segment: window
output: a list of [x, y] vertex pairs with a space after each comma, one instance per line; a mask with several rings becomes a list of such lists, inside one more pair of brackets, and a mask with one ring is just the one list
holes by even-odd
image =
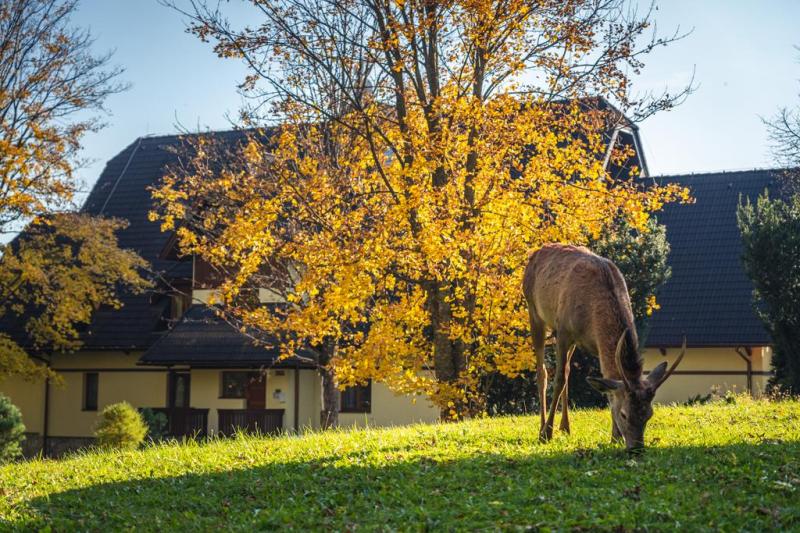
[[170, 372], [168, 386], [168, 406], [171, 408], [188, 408], [190, 405], [190, 393], [191, 375], [187, 372]]
[[180, 292], [176, 292], [170, 295], [170, 320], [177, 321], [182, 317], [191, 304], [191, 299], [189, 294]]
[[359, 385], [348, 388], [341, 392], [341, 402], [340, 411], [354, 413], [371, 413], [371, 381], [364, 385]]
[[220, 398], [232, 398], [241, 399], [246, 398], [246, 393], [248, 385], [251, 381], [258, 378], [258, 372], [238, 371], [222, 371], [221, 388]]
[[98, 405], [98, 372], [89, 372], [83, 374], [83, 411], [97, 411]]

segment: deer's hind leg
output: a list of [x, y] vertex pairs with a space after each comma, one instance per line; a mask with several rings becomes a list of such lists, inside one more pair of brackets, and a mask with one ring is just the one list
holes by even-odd
[[568, 434], [570, 433], [570, 427], [568, 411], [568, 400], [569, 378], [572, 357], [577, 346], [573, 344], [568, 350], [566, 354], [563, 374], [564, 372], [564, 383], [563, 390], [560, 401], [561, 401], [562, 413], [560, 425], [560, 430]]

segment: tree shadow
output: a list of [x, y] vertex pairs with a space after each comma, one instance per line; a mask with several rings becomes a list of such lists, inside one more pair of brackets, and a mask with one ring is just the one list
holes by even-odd
[[13, 529], [28, 530], [50, 527], [54, 530], [260, 530], [280, 528], [354, 530], [502, 529], [647, 530], [695, 529], [718, 530], [800, 529], [800, 441], [715, 446], [652, 448], [635, 459], [617, 448], [583, 449], [566, 453], [545, 449], [524, 455], [476, 454], [460, 460], [437, 460], [437, 454], [406, 460], [403, 449], [382, 450], [379, 457], [366, 451], [301, 462], [277, 462], [245, 469], [227, 470], [221, 464], [218, 471], [163, 478], [151, 471], [152, 477], [115, 483], [104, 483], [54, 494], [28, 502], [24, 518], [10, 525]]

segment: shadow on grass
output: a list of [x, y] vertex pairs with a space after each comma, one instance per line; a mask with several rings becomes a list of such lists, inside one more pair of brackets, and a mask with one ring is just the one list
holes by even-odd
[[11, 527], [28, 530], [51, 526], [53, 530], [179, 529], [184, 530], [258, 530], [278, 528], [420, 530], [424, 529], [529, 528], [629, 530], [714, 529], [731, 530], [800, 529], [800, 443], [795, 441], [713, 447], [653, 448], [634, 460], [617, 448], [586, 449], [567, 453], [538, 452], [511, 458], [501, 454], [477, 454], [461, 460], [441, 462], [429, 459], [404, 460], [401, 450], [380, 455], [387, 462], [378, 466], [368, 453], [332, 456], [322, 461], [277, 463], [245, 469], [159, 478], [157, 470], [148, 478], [68, 490], [29, 502], [29, 512]]

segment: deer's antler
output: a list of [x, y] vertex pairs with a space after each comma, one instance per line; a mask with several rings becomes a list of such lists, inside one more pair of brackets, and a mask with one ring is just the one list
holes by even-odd
[[661, 364], [661, 365], [652, 371], [648, 377], [648, 381], [653, 390], [658, 389], [674, 371], [683, 358], [686, 352], [687, 344], [686, 337], [684, 336], [681, 353], [667, 371], [663, 371], [666, 367], [666, 362]]

